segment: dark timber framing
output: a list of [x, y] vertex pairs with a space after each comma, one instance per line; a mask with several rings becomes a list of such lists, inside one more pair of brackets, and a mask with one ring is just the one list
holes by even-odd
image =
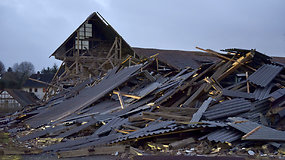
[[98, 12], [94, 12], [63, 42], [63, 44], [59, 46], [51, 56], [53, 56], [57, 59], [63, 61], [60, 69], [64, 71], [60, 74], [56, 74], [51, 84], [59, 88], [54, 87], [50, 87], [45, 98], [50, 97], [52, 93], [56, 93], [56, 90], [61, 89], [65, 86], [73, 86], [89, 78], [98, 79], [110, 69], [121, 64], [126, 58], [129, 63], [124, 63], [125, 65], [129, 64], [130, 65], [134, 63], [138, 57], [127, 43], [112, 27]]

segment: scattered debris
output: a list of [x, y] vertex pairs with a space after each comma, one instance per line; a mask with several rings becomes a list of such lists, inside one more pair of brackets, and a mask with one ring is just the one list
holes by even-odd
[[[197, 48], [203, 50], [202, 54], [209, 55], [216, 57], [205, 61], [201, 61], [193, 66], [192, 61], [183, 60], [179, 66], [179, 61], [165, 59], [153, 52], [153, 56], [141, 58], [137, 61], [127, 64], [111, 62], [112, 66], [98, 77], [85, 79], [80, 82], [76, 78], [76, 84], [62, 90], [39, 105], [28, 107], [14, 114], [0, 119], [0, 127], [19, 143], [28, 147], [40, 149], [44, 152], [56, 152], [60, 158], [107, 154], [112, 155], [129, 154], [133, 156], [153, 154], [162, 155], [204, 155], [209, 154], [217, 156], [253, 156], [284, 157], [284, 147], [285, 139], [284, 122], [285, 74], [284, 65], [275, 62], [269, 57], [255, 50], [231, 49], [224, 50], [229, 54], [222, 54], [212, 50]], [[129, 60], [120, 58], [121, 62]], [[85, 65], [83, 70], [89, 70]], [[57, 50], [54, 54], [61, 52]], [[75, 66], [75, 71], [79, 68]]]

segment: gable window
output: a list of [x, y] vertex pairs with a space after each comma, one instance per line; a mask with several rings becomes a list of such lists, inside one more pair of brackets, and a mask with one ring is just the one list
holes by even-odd
[[75, 39], [75, 49], [79, 49], [83, 50], [85, 49], [89, 49], [89, 41], [87, 39], [91, 37], [92, 37], [92, 24], [84, 24], [84, 25], [80, 27], [78, 33], [76, 34], [78, 34], [76, 38]]

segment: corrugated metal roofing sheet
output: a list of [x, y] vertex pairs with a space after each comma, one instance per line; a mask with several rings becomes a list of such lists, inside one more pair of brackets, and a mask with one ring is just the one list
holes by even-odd
[[255, 122], [259, 122], [260, 120], [260, 114], [261, 114], [265, 115], [270, 108], [270, 104], [268, 100], [266, 99], [262, 100], [256, 101], [252, 103], [252, 107], [249, 112], [244, 113], [238, 116], [241, 117], [242, 117], [250, 120]]
[[110, 74], [106, 77], [98, 84], [92, 87], [88, 88], [86, 88], [79, 93], [78, 95], [73, 98], [68, 99], [64, 101], [56, 106], [51, 108], [47, 108], [47, 109], [26, 122], [29, 125], [34, 128], [48, 123], [52, 121], [56, 121], [65, 117], [81, 109], [83, 109], [98, 100], [123, 83], [136, 73], [142, 66], [143, 65], [135, 65], [137, 66], [133, 66], [129, 67], [117, 72], [116, 73], [117, 69], [114, 69], [109, 72]]
[[213, 106], [208, 108], [207, 111], [202, 115], [207, 119], [212, 120], [221, 118], [226, 117], [233, 116], [250, 110], [251, 106], [251, 105], [250, 101], [243, 99], [239, 98], [235, 98], [235, 99], [225, 101], [217, 104]]
[[262, 66], [255, 72], [249, 76], [248, 80], [254, 84], [258, 85], [262, 87], [264, 87], [268, 85], [278, 74], [284, 68], [281, 66], [273, 65], [269, 64], [265, 64]]
[[177, 125], [173, 122], [175, 121], [164, 121], [160, 122], [156, 121], [150, 124], [146, 127], [139, 130], [133, 132], [127, 135], [122, 136], [120, 137], [115, 141], [113, 142], [117, 142], [129, 139], [139, 138], [142, 137], [155, 134], [164, 133], [164, 132], [172, 130]]
[[222, 93], [225, 97], [226, 96], [237, 98], [246, 98], [250, 99], [254, 97], [252, 93], [243, 92], [239, 91], [224, 89], [223, 88]]
[[241, 138], [243, 134], [238, 131], [234, 131], [226, 129], [222, 128], [224, 129], [220, 129], [210, 133], [198, 139], [201, 140], [207, 138], [209, 141], [222, 142], [222, 143], [227, 142], [232, 142]]
[[283, 89], [279, 89], [270, 94], [269, 97], [271, 97], [275, 99], [275, 100], [280, 98], [281, 97], [285, 95], [285, 88], [281, 88]]
[[205, 112], [212, 100], [212, 98], [210, 97], [205, 101], [204, 101], [202, 105], [198, 110], [196, 113], [194, 113], [192, 118], [190, 122], [199, 122], [204, 112]]
[[114, 128], [118, 128], [123, 124], [127, 123], [128, 119], [118, 118], [120, 117], [116, 117], [114, 118], [110, 121], [107, 124], [103, 125], [92, 134], [95, 135], [99, 135], [104, 134], [111, 131]]
[[268, 85], [265, 87], [260, 87], [256, 88], [256, 89], [253, 94], [256, 100], [262, 100], [268, 97], [269, 94], [271, 90], [274, 85]]
[[186, 125], [178, 125], [173, 122], [175, 121], [162, 121], [164, 122], [155, 123], [148, 126], [144, 128], [131, 133], [130, 134], [119, 137], [118, 139], [112, 142], [113, 143], [114, 143], [126, 140], [140, 138], [148, 136], [155, 135], [172, 132], [174, 131], [192, 129], [198, 128], [217, 127], [224, 127], [228, 125], [224, 123], [215, 122], [211, 121], [201, 121], [201, 123], [194, 123]]
[[[254, 129], [260, 126], [261, 126], [261, 128], [251, 134], [247, 137], [246, 136], [245, 140], [255, 140], [274, 141], [285, 141], [285, 131], [281, 131], [270, 128], [262, 125], [255, 122], [250, 121], [246, 119], [238, 117], [232, 117], [228, 119], [232, 121], [232, 123], [229, 123], [230, 126], [241, 131], [245, 133], [248, 133]], [[235, 123], [236, 121], [240, 121], [238, 122], [244, 121], [241, 123]]]

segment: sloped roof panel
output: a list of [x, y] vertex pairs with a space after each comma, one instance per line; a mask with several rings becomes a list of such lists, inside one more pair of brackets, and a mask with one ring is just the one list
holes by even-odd
[[[285, 141], [285, 131], [281, 131], [273, 129], [269, 127], [264, 126], [255, 122], [250, 121], [246, 119], [238, 117], [232, 117], [228, 119], [232, 121], [232, 123], [229, 123], [229, 125], [236, 129], [240, 130], [241, 132], [248, 133], [254, 129], [260, 126], [261, 126], [260, 129], [259, 129], [251, 134], [247, 137], [246, 136], [245, 140], [256, 140], [275, 141]], [[241, 122], [243, 123], [235, 123], [236, 121]]]
[[243, 134], [238, 131], [235, 131], [226, 129], [222, 128], [224, 129], [220, 129], [210, 133], [198, 139], [201, 140], [205, 138], [206, 138], [210, 141], [220, 142], [224, 143], [225, 142], [232, 142], [241, 138]]
[[249, 76], [248, 80], [254, 84], [258, 85], [262, 87], [264, 87], [268, 85], [279, 73], [280, 72], [282, 71], [283, 67], [281, 66], [273, 65], [269, 64], [265, 64], [262, 66], [255, 72]]
[[7, 92], [17, 101], [24, 107], [28, 105], [36, 103], [36, 101], [39, 100], [35, 98], [37, 97], [31, 95], [30, 93], [20, 90], [16, 89], [8, 89]]
[[[58, 120], [68, 116], [69, 115], [80, 109], [82, 109], [88, 106], [104, 96], [117, 87], [123, 83], [136, 73], [142, 66], [143, 65], [138, 65], [134, 66], [128, 67], [111, 75], [104, 79], [98, 84], [92, 87], [82, 90], [78, 95], [73, 98], [68, 99], [64, 101], [56, 106], [51, 108], [48, 108], [44, 111], [37, 115], [32, 119], [28, 120], [27, 123], [28, 124], [32, 127], [37, 127], [41, 125], [49, 123], [49, 122]], [[116, 69], [112, 69], [116, 71], [118, 70]]]
[[274, 85], [268, 85], [265, 87], [260, 87], [256, 88], [256, 89], [253, 94], [256, 100], [262, 100], [268, 97], [269, 94], [271, 90]]
[[208, 108], [206, 112], [202, 115], [207, 119], [212, 120], [221, 118], [226, 117], [233, 116], [250, 110], [251, 106], [251, 105], [250, 101], [240, 98], [236, 98], [234, 99], [225, 101]]

